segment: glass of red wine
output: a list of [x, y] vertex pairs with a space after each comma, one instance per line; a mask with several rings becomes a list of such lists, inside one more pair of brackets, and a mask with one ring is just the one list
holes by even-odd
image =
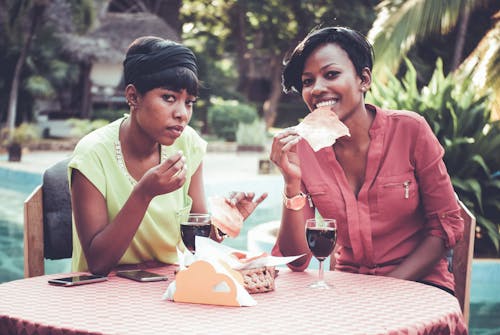
[[306, 219], [306, 238], [308, 246], [314, 256], [319, 262], [319, 279], [309, 286], [313, 288], [328, 289], [331, 287], [324, 281], [324, 275], [323, 262], [332, 252], [335, 246], [337, 237], [337, 228], [335, 219], [319, 218], [315, 219]]
[[209, 237], [211, 230], [211, 218], [210, 214], [190, 213], [186, 221], [181, 223], [180, 228], [182, 241], [186, 247], [191, 253], [195, 254], [195, 236]]

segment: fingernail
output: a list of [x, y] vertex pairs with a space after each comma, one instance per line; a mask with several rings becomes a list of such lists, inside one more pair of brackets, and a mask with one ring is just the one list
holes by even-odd
[[183, 155], [183, 151], [181, 149], [180, 151], [179, 149], [178, 154]]

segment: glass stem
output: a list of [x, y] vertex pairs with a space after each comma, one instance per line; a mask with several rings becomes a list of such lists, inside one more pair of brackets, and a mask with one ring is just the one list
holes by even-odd
[[319, 281], [322, 282], [324, 281], [323, 276], [324, 278], [323, 260], [319, 260]]

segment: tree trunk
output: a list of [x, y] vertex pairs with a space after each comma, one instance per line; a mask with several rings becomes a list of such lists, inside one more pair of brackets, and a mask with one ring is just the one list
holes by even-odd
[[8, 135], [10, 139], [15, 127], [16, 116], [17, 112], [17, 106], [18, 90], [21, 71], [26, 58], [27, 48], [28, 42], [23, 47], [15, 67], [15, 70], [13, 76], [7, 111], [7, 118], [6, 125], [9, 130]]
[[266, 128], [272, 127], [277, 117], [279, 101], [280, 101], [282, 95], [281, 76], [281, 59], [284, 57], [281, 55], [274, 55], [271, 61], [271, 68], [274, 69], [270, 79], [271, 81], [271, 91], [268, 98], [264, 103], [263, 108], [264, 119], [266, 124]]
[[458, 68], [462, 61], [463, 52], [470, 14], [470, 10], [469, 5], [465, 4], [463, 9], [461, 12], [460, 17], [458, 21], [458, 25], [457, 40], [455, 46], [453, 58], [451, 66], [451, 71], [454, 72]]
[[[288, 51], [284, 49], [282, 54], [274, 55], [271, 61], [272, 64], [271, 69], [273, 69], [269, 79], [271, 84], [269, 98], [264, 102], [263, 109], [264, 119], [266, 124], [266, 128], [269, 128], [273, 126], [278, 115], [278, 111], [279, 103], [283, 94], [281, 82], [282, 72], [282, 61]], [[306, 12], [302, 8], [302, 1], [298, 0], [292, 0], [289, 4], [297, 22], [308, 22], [311, 20], [306, 16]], [[290, 41], [290, 45], [296, 45], [300, 40], [306, 36], [309, 28], [307, 24], [299, 24], [297, 33], [294, 38]]]
[[17, 109], [17, 104], [19, 84], [20, 79], [23, 66], [26, 60], [36, 29], [45, 9], [47, 5], [41, 1], [41, 3], [36, 3], [34, 4], [30, 14], [31, 22], [29, 31], [24, 44], [21, 50], [15, 69], [13, 76], [7, 111], [7, 120], [6, 125], [9, 130], [9, 137], [10, 139], [15, 128]]
[[90, 119], [92, 115], [92, 109], [91, 86], [90, 74], [91, 70], [91, 64], [87, 63], [82, 63], [80, 66], [80, 82], [79, 86], [81, 87], [81, 107], [79, 113], [80, 117], [84, 119]]
[[237, 91], [242, 93], [247, 97], [248, 79], [247, 72], [248, 74], [248, 51], [246, 39], [246, 7], [244, 2], [235, 2], [234, 6], [229, 10], [229, 14], [234, 25], [232, 31], [233, 38], [236, 43], [236, 48], [238, 72], [239, 76], [238, 77]]

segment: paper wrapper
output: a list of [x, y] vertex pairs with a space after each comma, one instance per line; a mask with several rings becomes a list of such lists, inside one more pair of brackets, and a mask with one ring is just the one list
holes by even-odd
[[[253, 293], [263, 292], [274, 288], [274, 266], [288, 263], [302, 256], [288, 257], [279, 257], [269, 256], [265, 254], [253, 255], [217, 243], [207, 238], [196, 236], [196, 255], [192, 254], [188, 251], [182, 252], [178, 250], [180, 269], [176, 276], [175, 281], [171, 282], [162, 298], [179, 302], [183, 302], [232, 306], [253, 306], [258, 303], [251, 297], [249, 291]], [[262, 278], [273, 281], [268, 283], [267, 288], [260, 285]], [[246, 258], [240, 258], [243, 254]]]
[[330, 106], [326, 106], [318, 108], [306, 116], [302, 122], [295, 126], [296, 131], [307, 141], [314, 151], [317, 151], [323, 148], [332, 146], [338, 138], [345, 136], [350, 136], [350, 132], [346, 125], [341, 122], [336, 114], [332, 111]]
[[209, 205], [211, 210], [211, 214], [212, 224], [230, 237], [234, 238], [238, 236], [241, 230], [244, 221], [243, 217], [237, 208], [232, 206], [227, 203], [224, 197], [217, 196], [213, 196], [208, 198]]

